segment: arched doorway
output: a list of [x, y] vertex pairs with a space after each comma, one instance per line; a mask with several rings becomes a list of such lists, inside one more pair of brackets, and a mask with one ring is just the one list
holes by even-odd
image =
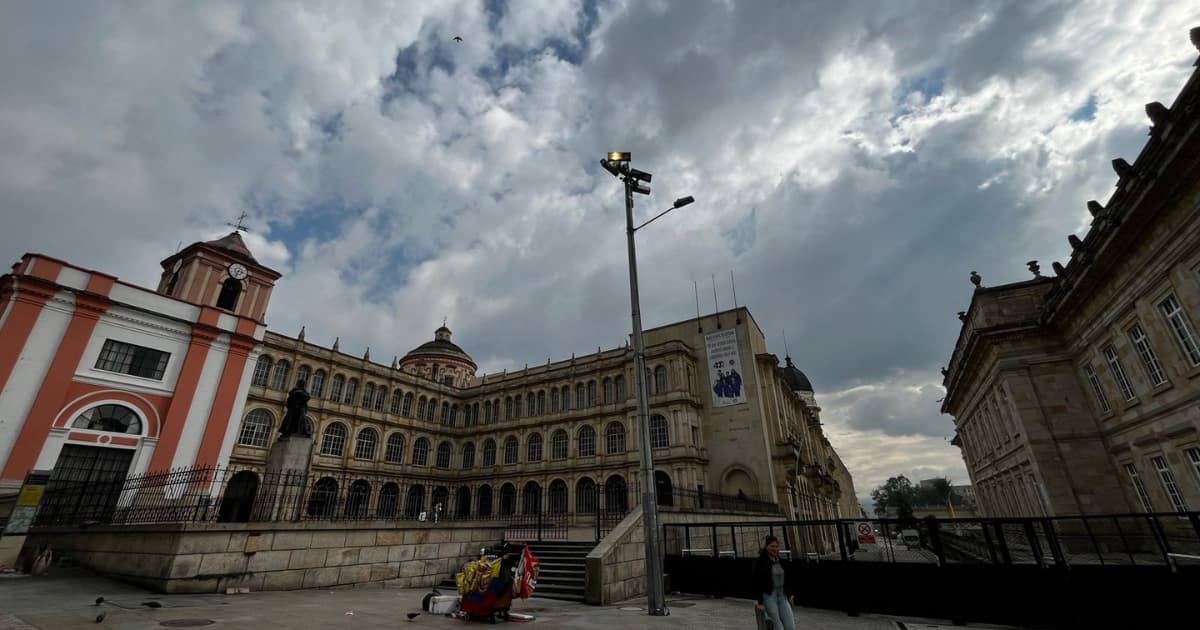
[[523, 491], [522, 514], [536, 514], [541, 511], [542, 495], [542, 490], [540, 485], [535, 481], [530, 481], [525, 484]]
[[628, 512], [628, 507], [627, 484], [625, 480], [622, 476], [613, 474], [605, 483], [604, 510], [610, 513], [619, 513], [623, 514]]
[[469, 487], [463, 486], [458, 489], [456, 495], [456, 503], [453, 518], [464, 519], [469, 518], [471, 511], [471, 495]]
[[657, 505], [673, 506], [673, 485], [669, 475], [664, 471], [659, 470], [654, 473]]
[[337, 502], [338, 484], [333, 478], [325, 477], [316, 482], [308, 502], [307, 513], [310, 518], [329, 518], [335, 514]]
[[561, 479], [555, 479], [550, 483], [548, 494], [548, 511], [552, 514], [566, 514], [568, 510], [568, 489], [566, 483]]
[[350, 487], [347, 495], [344, 513], [349, 518], [365, 518], [368, 514], [368, 506], [371, 489], [368, 481], [360, 479], [353, 482]]
[[430, 515], [431, 521], [435, 516], [439, 520], [444, 517], [448, 508], [449, 490], [445, 487], [437, 487], [432, 493], [430, 505]]
[[424, 509], [425, 491], [423, 485], [413, 485], [408, 491], [403, 515], [407, 518], [416, 519]]
[[389, 519], [396, 517], [399, 503], [399, 488], [396, 483], [390, 482], [383, 485], [380, 491], [377, 503], [376, 515], [380, 518]]
[[218, 516], [218, 522], [249, 522], [259, 482], [257, 474], [251, 471], [241, 471], [233, 475], [226, 487], [220, 506]]
[[500, 490], [500, 507], [499, 516], [511, 516], [516, 513], [517, 501], [517, 491], [515, 486], [511, 483], [504, 483]]
[[492, 504], [493, 494], [490, 486], [485, 485], [480, 488], [478, 495], [478, 506], [477, 515], [481, 518], [486, 518], [492, 516]]
[[583, 477], [577, 481], [576, 488], [576, 506], [575, 510], [577, 514], [592, 514], [596, 512], [598, 503], [598, 490], [596, 482], [588, 477]]

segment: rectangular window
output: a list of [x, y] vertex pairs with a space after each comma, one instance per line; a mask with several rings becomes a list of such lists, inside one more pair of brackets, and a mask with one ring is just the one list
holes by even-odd
[[144, 378], [159, 380], [163, 378], [170, 354], [165, 352], [109, 339], [105, 342], [95, 366], [96, 369]]
[[1163, 456], [1156, 456], [1151, 460], [1154, 465], [1174, 510], [1177, 512], [1186, 512], [1187, 508], [1175, 479], [1169, 465]]
[[1160, 363], [1140, 323], [1131, 327], [1128, 332], [1140, 359], [1148, 379], [1152, 385], [1156, 386], [1166, 383], [1167, 379]]
[[998, 387], [999, 399], [999, 409], [1005, 420], [1011, 434], [1015, 435], [1019, 432], [1018, 427], [1012, 415], [1011, 410], [1006, 392], [1003, 387]]
[[1185, 453], [1192, 467], [1193, 471], [1196, 476], [1197, 483], [1200, 484], [1200, 448], [1194, 447], [1185, 450]]
[[1110, 413], [1111, 407], [1104, 391], [1092, 364], [1088, 364], [1085, 368], [1086, 375], [1101, 408], [1104, 413]]
[[1150, 513], [1153, 512], [1153, 507], [1147, 492], [1134, 465], [1130, 463], [1124, 466], [1138, 497], [1144, 512]]
[[1124, 371], [1114, 347], [1110, 345], [1104, 349], [1104, 353], [1109, 365], [1111, 371], [1125, 400], [1130, 402], [1136, 398], [1136, 394]]
[[1197, 342], [1191, 323], [1175, 296], [1169, 294], [1159, 305], [1160, 310], [1170, 326], [1180, 346], [1183, 353], [1192, 366], [1200, 366], [1200, 346]]

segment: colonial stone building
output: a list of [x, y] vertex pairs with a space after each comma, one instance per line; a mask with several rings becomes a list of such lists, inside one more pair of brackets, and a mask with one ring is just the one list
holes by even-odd
[[[637, 496], [640, 463], [636, 389], [631, 349], [618, 348], [517, 370], [477, 375], [475, 361], [451, 339], [452, 332], [443, 325], [432, 339], [386, 365], [371, 360], [369, 351], [357, 357], [307, 341], [303, 329], [297, 338], [268, 332], [254, 372], [231, 468], [262, 473], [283, 412], [287, 390], [303, 379], [311, 395], [308, 418], [314, 434], [310, 487], [333, 499], [320, 509], [386, 516], [432, 512], [440, 502], [445, 517], [518, 515], [540, 509], [569, 515], [577, 522], [598, 509], [623, 511]], [[793, 518], [829, 518], [858, 515], [852, 480], [823, 433], [811, 385], [789, 357], [782, 368], [747, 308], [741, 308], [645, 331], [655, 483], [660, 502], [670, 504], [698, 491], [776, 501]]]
[[[1043, 277], [1036, 262], [1031, 262], [1032, 280], [988, 288], [973, 271], [975, 289], [945, 376], [946, 395], [942, 411], [954, 417], [956, 436], [984, 514], [994, 516], [1200, 510], [1200, 337], [1196, 333], [1200, 307], [1200, 75], [1198, 69], [1169, 108], [1157, 102], [1145, 106], [1152, 125], [1146, 145], [1131, 165], [1122, 159], [1112, 161], [1119, 181], [1108, 203], [1087, 202], [1094, 220], [1083, 238], [1070, 235], [1071, 256], [1066, 266], [1054, 263], [1054, 277]], [[1192, 29], [1193, 43], [1200, 43], [1200, 29]]]

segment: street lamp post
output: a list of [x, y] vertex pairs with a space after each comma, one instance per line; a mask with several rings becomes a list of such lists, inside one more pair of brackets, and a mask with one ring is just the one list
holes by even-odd
[[669, 212], [694, 202], [694, 198], [690, 196], [677, 199], [671, 207], [635, 228], [633, 221], [633, 193], [650, 194], [648, 185], [653, 175], [630, 167], [631, 153], [612, 152], [600, 163], [606, 170], [624, 182], [628, 258], [630, 281], [632, 332], [635, 360], [635, 375], [638, 397], [639, 447], [641, 458], [641, 481], [647, 581], [648, 614], [654, 616], [670, 614], [665, 605], [662, 558], [657, 537], [657, 505], [648, 410], [648, 385], [646, 378], [645, 357], [640, 309], [635, 241], [634, 236], [636, 231]]

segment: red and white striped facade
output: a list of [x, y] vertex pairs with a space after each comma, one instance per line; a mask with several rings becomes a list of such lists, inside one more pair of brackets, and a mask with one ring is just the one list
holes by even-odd
[[[198, 243], [163, 261], [164, 279], [157, 291], [122, 282], [118, 278], [39, 254], [26, 254], [0, 281], [0, 493], [18, 487], [30, 469], [52, 469], [66, 444], [133, 450], [128, 474], [192, 465], [225, 465], [234, 446], [252, 374], [266, 328], [262, 320], [271, 288], [280, 274], [254, 263], [236, 233], [220, 241]], [[100, 353], [108, 340], [169, 354], [160, 379], [98, 369]], [[140, 431], [124, 433], [72, 427], [76, 418], [103, 405], [115, 405], [134, 411], [140, 421]], [[249, 271], [233, 308], [217, 308], [218, 293], [236, 262]], [[241, 246], [241, 250], [225, 248], [231, 241]]]

